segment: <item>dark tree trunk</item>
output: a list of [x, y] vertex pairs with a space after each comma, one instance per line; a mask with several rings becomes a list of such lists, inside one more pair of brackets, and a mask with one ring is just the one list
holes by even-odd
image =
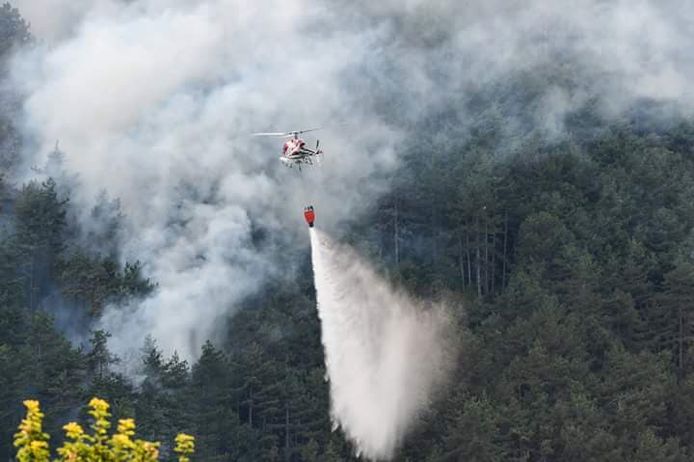
[[496, 229], [493, 235], [492, 250], [492, 256], [491, 271], [492, 269], [491, 278], [491, 292], [493, 293], [495, 292], [496, 262], [496, 257], [497, 251], [496, 247], [497, 243], [496, 242], [497, 238]]
[[502, 290], [506, 285], [506, 281], [507, 259], [506, 255], [507, 249], [508, 222], [508, 215], [505, 211], [504, 218], [504, 231], [503, 246], [502, 269]]
[[461, 285], [463, 292], [465, 289], [465, 266], [463, 250], [462, 238], [459, 232], [458, 234], [458, 244], [459, 250], [458, 254], [459, 264], [459, 269], [461, 281]]
[[253, 425], [253, 394], [252, 387], [249, 394], [249, 409], [248, 414], [249, 426], [252, 427]]
[[288, 462], [290, 461], [290, 445], [289, 416], [289, 408], [288, 403], [285, 403], [285, 461]]
[[488, 228], [488, 216], [485, 216], [485, 221], [484, 244], [484, 285], [485, 293], [489, 293], [490, 284], [489, 283], [489, 260], [488, 243], [489, 239]]
[[476, 267], [476, 275], [477, 289], [478, 297], [481, 297], [482, 293], [481, 279], [480, 274], [480, 238], [479, 219], [479, 215], [475, 220], [476, 226], [475, 225], [476, 237], [476, 259], [475, 263]]
[[467, 265], [467, 278], [469, 286], [472, 284], [472, 270], [471, 265], [472, 265], [470, 249], [470, 242], [468, 229], [465, 223], [465, 249]]

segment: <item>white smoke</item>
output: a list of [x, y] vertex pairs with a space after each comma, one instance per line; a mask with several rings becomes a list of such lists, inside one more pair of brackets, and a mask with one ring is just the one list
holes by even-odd
[[[463, 105], [465, 95], [548, 61], [563, 63], [565, 75], [585, 77], [565, 86], [535, 84], [544, 94], [536, 107], [516, 107], [515, 111], [534, 118], [541, 133], [555, 137], [564, 131], [564, 115], [597, 94], [604, 108], [617, 113], [636, 97], [692, 104], [692, 94], [685, 82], [694, 71], [692, 48], [694, 12], [684, 0], [481, 1], [429, 0], [386, 1], [232, 0], [17, 0], [13, 3], [28, 18], [40, 44], [16, 58], [10, 83], [26, 95], [24, 133], [28, 143], [23, 181], [32, 175], [31, 165], [42, 165], [58, 139], [66, 154], [65, 169], [79, 175], [79, 187], [71, 198], [77, 209], [89, 211], [102, 190], [120, 201], [126, 219], [120, 236], [123, 259], [145, 261], [147, 274], [160, 284], [152, 298], [129, 307], [110, 307], [102, 325], [113, 333], [113, 346], [119, 353], [138, 348], [147, 334], [152, 332], [167, 353], [175, 349], [185, 358], [195, 358], [201, 341], [214, 335], [221, 322], [245, 296], [261, 288], [264, 279], [292, 265], [286, 260], [301, 235], [300, 213], [305, 203], [314, 203], [325, 225], [337, 229], [340, 222], [372, 204], [386, 188], [409, 128], [451, 106], [458, 112], [454, 125], [467, 126]], [[322, 168], [300, 173], [278, 166], [279, 142], [248, 137], [251, 132], [307, 128], [325, 124], [326, 130], [318, 133], [327, 156]], [[503, 115], [514, 112], [512, 98], [499, 109]], [[86, 211], [81, 223], [88, 229], [94, 220]]]
[[[121, 356], [139, 348], [147, 334], [152, 334], [167, 354], [175, 350], [185, 359], [196, 358], [201, 343], [223, 331], [223, 321], [243, 298], [259, 289], [267, 277], [292, 269], [288, 256], [297, 245], [303, 208], [308, 201], [323, 209], [322, 221], [335, 223], [384, 189], [387, 182], [374, 180], [396, 166], [393, 147], [400, 137], [385, 122], [369, 114], [340, 90], [341, 74], [355, 61], [364, 61], [370, 38], [349, 34], [328, 36], [315, 16], [330, 17], [319, 8], [298, 2], [282, 4], [272, 1], [250, 3], [222, 1], [168, 3], [165, 9], [155, 0], [134, 2], [95, 2], [78, 27], [65, 38], [22, 55], [14, 68], [15, 82], [27, 95], [25, 107], [27, 131], [39, 146], [27, 155], [27, 165], [41, 165], [57, 139], [66, 154], [65, 169], [79, 174], [79, 186], [72, 200], [85, 213], [81, 220], [85, 229], [94, 226], [87, 211], [103, 190], [119, 200], [125, 217], [121, 246], [123, 259], [144, 261], [147, 273], [159, 286], [152, 297], [127, 307], [108, 307], [100, 324], [113, 334], [111, 345]], [[281, 139], [252, 138], [252, 132], [309, 128], [327, 124], [320, 136], [326, 159], [322, 169], [290, 170], [280, 165]], [[267, 237], [257, 238], [254, 231], [262, 230]]]
[[364, 456], [373, 459], [390, 459], [415, 418], [429, 403], [437, 385], [444, 379], [449, 368], [453, 350], [449, 335], [450, 323], [442, 306], [434, 306], [427, 309], [403, 292], [394, 289], [349, 248], [335, 243], [324, 233], [311, 228], [312, 257], [318, 308], [321, 325], [327, 372], [330, 383], [332, 420], [342, 428]]

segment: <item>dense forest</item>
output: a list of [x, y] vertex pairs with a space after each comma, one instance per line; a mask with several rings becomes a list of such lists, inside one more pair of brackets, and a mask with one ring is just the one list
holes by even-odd
[[[506, 460], [523, 461], [686, 461], [694, 455], [694, 124], [690, 120], [652, 118], [648, 102], [618, 120], [602, 118], [590, 105], [569, 115], [565, 135], [549, 141], [530, 132], [509, 147], [500, 131], [504, 98], [511, 94], [533, 100], [532, 82], [520, 79], [503, 92], [478, 96], [502, 107], [500, 120], [484, 116], [460, 142], [420, 143], [404, 153], [390, 191], [357, 217], [345, 238], [372, 260], [389, 279], [421, 297], [446, 301], [454, 310], [461, 350], [453, 376], [405, 441], [396, 459], [406, 461]], [[168, 443], [180, 430], [196, 436], [196, 461], [337, 461], [357, 459], [339, 430], [332, 432], [320, 334], [308, 254], [297, 281], [274, 280], [227, 321], [225, 342], [204, 344], [196, 363], [162, 355], [154, 339], [143, 339], [140, 370], [136, 380], [118, 373], [119, 358], [108, 350], [109, 331], [91, 330], [87, 345], [72, 344], [58, 320], [66, 303], [84, 319], [97, 319], [104, 305], [148, 296], [157, 286], [143, 274], [141, 262], [120, 263], [116, 254], [100, 254], [81, 246], [70, 212], [69, 186], [52, 179], [16, 184], [1, 174], [16, 166], [22, 140], [14, 124], [19, 98], [3, 88], [0, 118], [0, 428], [0, 460], [13, 458], [12, 436], [23, 414], [22, 399], [39, 399], [47, 416], [47, 431], [56, 438], [65, 422], [87, 418], [82, 404], [94, 395], [109, 400], [115, 417], [135, 417], [139, 436]], [[13, 48], [31, 40], [29, 29], [16, 10], [5, 4], [0, 11], [0, 54], [4, 64]], [[163, 444], [163, 459], [173, 458], [172, 448]]]

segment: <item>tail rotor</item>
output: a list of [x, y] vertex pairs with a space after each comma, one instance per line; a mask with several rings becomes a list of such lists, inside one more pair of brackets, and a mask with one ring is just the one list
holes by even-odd
[[319, 146], [320, 140], [317, 139], [316, 144], [315, 150], [315, 154], [316, 162], [319, 163], [320, 163], [322, 155], [323, 152], [319, 149]]

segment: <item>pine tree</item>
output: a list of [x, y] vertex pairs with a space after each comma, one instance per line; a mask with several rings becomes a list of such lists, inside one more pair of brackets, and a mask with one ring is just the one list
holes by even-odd
[[235, 440], [240, 422], [232, 402], [229, 378], [229, 367], [225, 355], [217, 349], [208, 341], [203, 345], [201, 357], [193, 367], [190, 385], [191, 412], [198, 443], [197, 454], [206, 461], [227, 460], [237, 455]]
[[660, 340], [661, 346], [670, 348], [673, 352], [673, 356], [678, 372], [678, 377], [683, 378], [694, 366], [694, 359], [688, 356], [689, 349], [694, 346], [693, 340], [694, 336], [694, 287], [692, 283], [694, 279], [694, 265], [685, 262], [679, 264], [671, 271], [665, 275], [665, 292], [658, 297], [658, 305], [664, 309], [669, 321], [669, 329], [661, 334]]
[[48, 281], [54, 271], [58, 256], [64, 248], [63, 233], [66, 222], [66, 208], [67, 200], [58, 199], [55, 182], [50, 179], [40, 184], [32, 182], [24, 186], [15, 203], [17, 244], [25, 256], [25, 262], [21, 271], [27, 281], [28, 306], [32, 309], [36, 307], [48, 288]]

